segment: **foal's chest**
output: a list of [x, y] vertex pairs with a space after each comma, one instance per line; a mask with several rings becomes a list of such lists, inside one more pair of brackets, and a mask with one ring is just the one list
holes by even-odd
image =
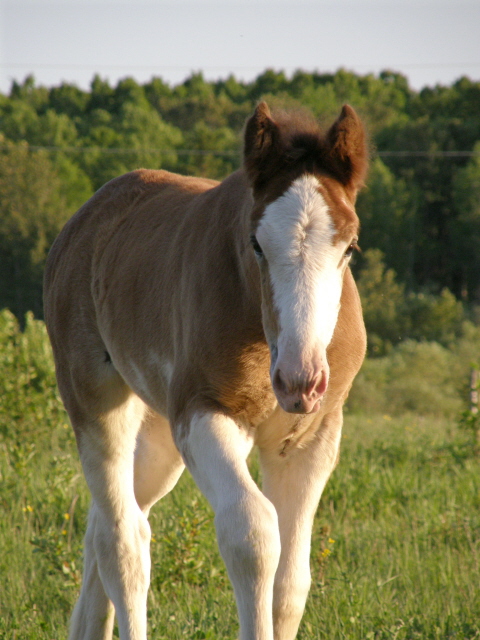
[[258, 425], [255, 431], [255, 444], [261, 448], [275, 451], [281, 457], [285, 457], [294, 449], [300, 446], [304, 446], [315, 434], [321, 421], [320, 414], [293, 414], [287, 413], [277, 404], [275, 408], [268, 418]]

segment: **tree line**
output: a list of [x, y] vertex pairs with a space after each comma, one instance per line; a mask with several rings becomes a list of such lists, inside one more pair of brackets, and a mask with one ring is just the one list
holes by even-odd
[[360, 194], [357, 208], [362, 222], [361, 253], [355, 266], [364, 298], [371, 348], [378, 355], [404, 337], [443, 339], [454, 335], [480, 299], [480, 83], [464, 77], [452, 84], [414, 91], [402, 74], [386, 71], [376, 75], [359, 75], [343, 70], [329, 74], [297, 72], [290, 76], [268, 69], [252, 81], [242, 82], [233, 77], [209, 82], [198, 72], [174, 87], [157, 77], [143, 85], [128, 77], [113, 85], [96, 75], [87, 91], [67, 82], [51, 88], [37, 85], [32, 75], [20, 83], [14, 81], [8, 95], [0, 94], [0, 307], [8, 307], [21, 319], [29, 309], [42, 318], [41, 284], [43, 267], [48, 248], [63, 224], [84, 201], [108, 179], [141, 166], [221, 179], [241, 165], [241, 133], [245, 120], [259, 99], [266, 99], [272, 108], [307, 108], [327, 127], [345, 101], [354, 106], [366, 123], [371, 139], [372, 159], [367, 188]]

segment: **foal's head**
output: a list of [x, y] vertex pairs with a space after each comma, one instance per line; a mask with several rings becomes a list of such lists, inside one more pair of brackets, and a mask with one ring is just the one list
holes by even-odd
[[251, 241], [261, 274], [263, 326], [271, 355], [270, 373], [273, 387], [279, 403], [285, 411], [296, 413], [311, 413], [318, 410], [328, 385], [329, 371], [326, 350], [332, 339], [339, 311], [344, 274], [358, 239], [359, 222], [354, 209], [355, 198], [365, 176], [367, 165], [367, 154], [364, 129], [352, 107], [344, 106], [338, 119], [326, 134], [322, 134], [314, 123], [304, 118], [272, 118], [266, 103], [261, 103], [247, 124], [245, 134], [245, 168], [253, 190], [254, 200]]

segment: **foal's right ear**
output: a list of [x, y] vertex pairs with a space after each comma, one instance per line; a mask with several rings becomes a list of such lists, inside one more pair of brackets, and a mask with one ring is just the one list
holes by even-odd
[[257, 106], [254, 113], [247, 122], [244, 137], [244, 164], [246, 172], [254, 188], [260, 182], [267, 163], [266, 162], [269, 157], [276, 148], [280, 139], [278, 126], [273, 119], [268, 105], [262, 101]]

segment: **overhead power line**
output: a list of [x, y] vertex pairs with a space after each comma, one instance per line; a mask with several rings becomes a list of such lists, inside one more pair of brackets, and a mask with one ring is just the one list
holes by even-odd
[[[230, 157], [241, 156], [240, 150], [191, 149], [153, 148], [138, 148], [83, 146], [82, 147], [68, 146], [64, 147], [60, 146], [51, 146], [29, 145], [30, 151], [46, 151], [72, 153], [85, 153], [94, 152], [108, 154], [164, 154], [187, 155], [197, 155], [199, 156], [210, 155]], [[441, 150], [425, 151], [403, 150], [377, 151], [375, 155], [381, 157], [392, 157], [433, 158], [437, 157], [442, 158], [454, 158], [473, 157], [480, 156], [480, 151], [452, 150], [445, 151]], [[0, 145], [0, 148], [5, 149], [7, 145]]]
[[399, 151], [377, 151], [375, 155], [382, 157], [446, 157], [444, 158], [453, 157], [469, 157], [480, 156], [480, 151], [444, 151], [440, 150], [430, 151], [418, 151], [403, 150]]
[[[77, 71], [82, 70], [97, 70], [101, 69], [133, 71], [138, 70], [176, 71], [181, 70], [190, 69], [192, 65], [137, 64], [95, 63], [88, 64], [84, 63], [59, 63], [15, 62], [13, 63], [0, 63], [0, 68], [7, 69], [23, 69], [27, 68], [36, 69], [53, 69]], [[429, 68], [480, 68], [480, 62], [473, 62], [460, 61], [458, 62], [452, 62], [398, 63], [385, 65], [361, 63], [355, 63], [354, 67], [363, 68], [383, 68], [387, 69], [408, 68], [414, 69]], [[260, 67], [253, 65], [234, 65], [230, 66], [218, 65], [204, 65], [201, 70], [217, 70], [221, 69], [228, 71], [232, 69], [255, 70]]]
[[[140, 153], [153, 154], [197, 155], [238, 156], [240, 151], [230, 150], [222, 150], [190, 149], [142, 148], [102, 147], [91, 146], [83, 147], [75, 147], [47, 146], [29, 145], [29, 149], [33, 151], [41, 151], [39, 150], [73, 153], [80, 152], [78, 153], [98, 152], [108, 154], [136, 154]], [[4, 144], [0, 148], [6, 148]]]

